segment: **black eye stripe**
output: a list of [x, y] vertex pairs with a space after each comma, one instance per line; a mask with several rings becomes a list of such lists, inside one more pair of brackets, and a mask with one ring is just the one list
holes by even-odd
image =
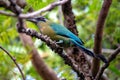
[[38, 21], [42, 21], [46, 22], [46, 21], [44, 17], [39, 17], [35, 19]]

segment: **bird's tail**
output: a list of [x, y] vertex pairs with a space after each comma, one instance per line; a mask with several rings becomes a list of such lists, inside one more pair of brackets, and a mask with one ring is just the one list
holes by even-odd
[[106, 58], [101, 54], [95, 54], [86, 48], [82, 45], [81, 45], [75, 41], [73, 39], [72, 42], [85, 52], [87, 54], [92, 57], [97, 58], [101, 60], [105, 63], [107, 63], [108, 62]]
[[96, 58], [100, 59], [101, 60], [105, 63], [108, 63], [108, 61], [105, 57], [104, 55], [100, 54], [96, 54]]

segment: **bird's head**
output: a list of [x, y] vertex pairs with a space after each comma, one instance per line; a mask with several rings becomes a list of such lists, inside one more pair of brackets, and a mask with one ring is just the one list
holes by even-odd
[[40, 17], [28, 18], [27, 20], [36, 24], [38, 24], [40, 22], [46, 22], [46, 18], [42, 17], [43, 16], [38, 16]]
[[29, 18], [27, 20], [34, 23], [40, 28], [45, 27], [49, 25], [49, 21], [45, 18], [41, 16], [37, 16], [39, 17]]

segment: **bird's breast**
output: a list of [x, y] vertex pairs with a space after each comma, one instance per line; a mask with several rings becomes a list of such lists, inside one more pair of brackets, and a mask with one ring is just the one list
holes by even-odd
[[41, 27], [43, 28], [40, 28], [40, 30], [43, 34], [45, 30], [45, 27]]
[[46, 26], [42, 27], [41, 26], [40, 30], [42, 34], [46, 35], [52, 39], [52, 40], [56, 40], [56, 37], [54, 36], [58, 35], [54, 32], [55, 31], [51, 29], [51, 28], [47, 26], [45, 27]]

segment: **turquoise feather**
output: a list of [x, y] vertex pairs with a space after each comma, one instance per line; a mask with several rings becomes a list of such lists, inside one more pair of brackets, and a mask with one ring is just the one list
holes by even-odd
[[81, 45], [83, 45], [83, 41], [70, 31], [65, 27], [61, 25], [55, 23], [51, 23], [50, 26], [55, 32], [57, 35], [65, 36], [65, 37], [73, 39]]

